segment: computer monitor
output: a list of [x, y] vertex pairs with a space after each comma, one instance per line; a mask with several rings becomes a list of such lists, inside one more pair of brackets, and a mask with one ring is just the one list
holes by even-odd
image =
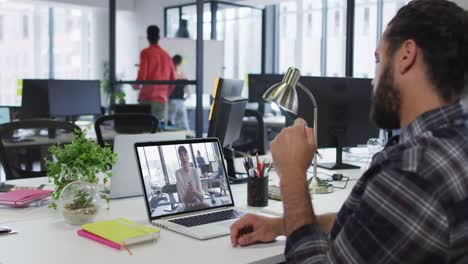
[[[213, 95], [214, 99], [211, 107], [209, 117], [209, 121], [208, 136], [214, 135], [214, 126], [216, 123], [218, 108], [218, 106], [224, 97], [240, 97], [242, 93], [244, 81], [242, 80], [218, 78], [214, 91]], [[223, 142], [220, 143], [223, 144]]]
[[3, 124], [11, 122], [11, 118], [10, 107], [6, 106], [0, 106], [0, 124]]
[[73, 117], [85, 115], [96, 115], [101, 114], [100, 81], [96, 80], [49, 80], [48, 92], [49, 104], [49, 115], [52, 117]]
[[[329, 169], [338, 169], [354, 168], [356, 167], [348, 164], [343, 164], [342, 159], [342, 151], [343, 147], [354, 146], [361, 144], [365, 144], [369, 138], [378, 137], [379, 133], [378, 128], [373, 125], [369, 119], [372, 91], [371, 79], [349, 78], [321, 77], [316, 77], [302, 76], [299, 81], [305, 85], [313, 94], [317, 102], [318, 108], [317, 133], [317, 144], [319, 148], [337, 148], [336, 157], [336, 162], [328, 164], [319, 164], [319, 166]], [[261, 75], [255, 74], [249, 76], [249, 101], [257, 102], [261, 102], [263, 93], [270, 87], [282, 80], [283, 75]], [[313, 110], [312, 105], [309, 99], [301, 89], [297, 89], [298, 93], [299, 106], [298, 117], [304, 118], [312, 127], [313, 121]], [[289, 119], [288, 124], [292, 123]]]
[[211, 120], [210, 125], [212, 128], [211, 134], [207, 135], [210, 137], [216, 137], [220, 140], [227, 165], [228, 174], [232, 181], [233, 182], [245, 181], [245, 177], [238, 177], [234, 163], [234, 151], [231, 147], [233, 142], [240, 137], [241, 128], [247, 102], [247, 98], [237, 97], [224, 97], [222, 101], [218, 105], [217, 113], [215, 121]]
[[283, 75], [275, 74], [249, 74], [248, 77], [249, 102], [254, 103], [263, 103], [265, 102], [262, 97], [266, 90], [274, 84], [279, 82], [283, 80]]
[[[336, 148], [336, 162], [332, 163], [328, 163], [318, 164], [319, 167], [335, 170], [357, 168], [356, 166], [342, 163], [342, 148], [356, 146], [360, 144], [366, 144], [369, 138], [375, 138], [379, 136], [379, 129], [369, 120], [369, 115], [371, 103], [372, 91], [371, 79], [357, 78], [306, 77], [299, 79], [313, 94], [316, 100], [318, 109], [317, 131], [318, 145], [319, 148]], [[298, 116], [303, 118], [311, 125], [313, 121], [313, 111], [310, 101], [302, 90], [298, 88], [299, 109]]]
[[49, 105], [48, 84], [48, 80], [23, 79], [22, 98], [20, 119], [45, 118], [49, 118]]

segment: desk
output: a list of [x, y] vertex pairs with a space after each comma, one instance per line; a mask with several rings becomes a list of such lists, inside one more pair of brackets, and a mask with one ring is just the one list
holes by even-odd
[[[285, 244], [284, 238], [279, 238], [275, 243], [255, 245], [243, 248], [232, 248], [228, 236], [202, 241], [191, 238], [167, 230], [161, 229], [161, 237], [157, 243], [144, 244], [130, 247], [134, 256], [129, 255], [125, 250], [117, 251], [92, 241], [79, 237], [76, 233], [79, 227], [65, 224], [59, 212], [43, 207], [18, 209], [6, 207], [0, 207], [0, 224], [9, 226], [19, 232], [18, 234], [0, 237], [0, 263], [9, 264], [38, 263], [58, 264], [67, 263], [73, 264], [96, 263], [207, 263], [276, 263], [282, 260]], [[119, 217], [124, 217], [142, 224], [147, 224], [144, 202], [142, 197], [111, 200], [109, 210], [101, 209], [96, 220], [112, 219]], [[314, 196], [313, 203], [318, 213], [329, 212], [336, 212], [340, 207], [351, 189], [350, 185], [346, 190], [336, 190], [331, 194]], [[240, 207], [246, 207], [246, 184], [231, 185], [236, 205]], [[27, 185], [34, 185], [47, 182], [46, 178], [10, 181], [14, 184]], [[271, 207], [281, 208], [281, 202], [269, 200]], [[235, 161], [240, 164], [236, 168], [241, 168], [241, 159]], [[357, 170], [351, 173], [357, 175], [361, 172]], [[259, 210], [259, 208], [248, 208], [252, 210]], [[351, 175], [349, 169], [345, 174]]]

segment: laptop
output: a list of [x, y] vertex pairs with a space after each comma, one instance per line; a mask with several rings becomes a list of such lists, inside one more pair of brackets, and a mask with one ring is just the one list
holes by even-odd
[[[135, 148], [148, 219], [153, 225], [195, 238], [202, 240], [230, 234], [230, 225], [244, 213], [234, 209], [234, 202], [223, 160], [222, 148], [217, 138], [205, 138], [178, 141], [135, 143]], [[196, 168], [195, 155], [198, 149], [207, 162], [216, 161], [219, 165], [220, 172], [202, 173], [200, 168]]]
[[114, 140], [114, 151], [118, 156], [116, 164], [112, 168], [112, 176], [110, 186], [110, 199], [133, 197], [143, 195], [138, 174], [137, 164], [134, 153], [133, 147], [136, 142], [156, 141], [175, 140], [179, 140], [187, 138], [185, 132], [160, 132], [162, 133], [146, 134], [125, 134], [117, 135]]

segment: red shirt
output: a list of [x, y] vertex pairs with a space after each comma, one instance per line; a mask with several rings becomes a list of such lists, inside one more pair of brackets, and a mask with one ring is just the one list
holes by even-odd
[[[175, 75], [173, 62], [171, 57], [157, 44], [153, 44], [142, 50], [140, 56], [140, 62], [137, 80], [175, 80]], [[169, 96], [172, 92], [175, 86], [173, 85], [142, 85], [139, 95], [138, 100], [152, 101], [157, 102], [167, 103]]]

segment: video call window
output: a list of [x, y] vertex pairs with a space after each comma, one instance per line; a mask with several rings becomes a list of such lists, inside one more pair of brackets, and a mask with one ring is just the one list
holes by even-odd
[[227, 204], [231, 204], [232, 200], [225, 174], [223, 162], [216, 144], [212, 143], [193, 143], [195, 144], [172, 145], [153, 146], [139, 147], [138, 150], [147, 197], [151, 210], [153, 216], [158, 216], [189, 211], [198, 210], [205, 208], [215, 207]]

